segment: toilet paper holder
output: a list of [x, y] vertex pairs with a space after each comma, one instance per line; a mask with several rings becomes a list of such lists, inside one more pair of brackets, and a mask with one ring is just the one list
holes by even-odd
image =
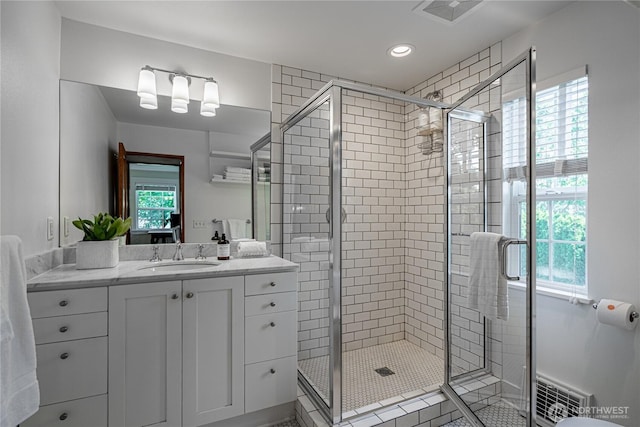
[[[638, 311], [633, 311], [632, 313], [631, 311], [630, 318], [631, 318], [630, 320], [634, 319], [638, 319], [640, 317], [640, 313], [636, 312]], [[599, 303], [595, 303], [591, 306], [595, 309], [597, 309]]]

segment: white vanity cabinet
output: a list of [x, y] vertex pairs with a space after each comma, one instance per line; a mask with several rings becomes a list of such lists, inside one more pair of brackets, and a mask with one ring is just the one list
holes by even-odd
[[[207, 426], [222, 421], [221, 425], [257, 425], [292, 409], [296, 396], [297, 370], [297, 275], [294, 264], [276, 257], [252, 260], [230, 260], [224, 273], [216, 272], [207, 277], [202, 273], [167, 273], [162, 277], [146, 271], [139, 274], [141, 262], [119, 265], [122, 276], [115, 276], [112, 269], [103, 278], [95, 271], [88, 280], [86, 271], [77, 272], [74, 266], [62, 267], [64, 280], [60, 280], [60, 272], [42, 275], [27, 294], [34, 326], [41, 399], [41, 408], [20, 427], [143, 427], [192, 427]], [[75, 289], [60, 290], [61, 285]]]
[[37, 374], [40, 390], [40, 410], [23, 423], [21, 427], [69, 426], [76, 427], [107, 427], [107, 287], [92, 288], [29, 293], [28, 298], [33, 324], [36, 345], [37, 367]]
[[240, 276], [179, 281], [135, 284], [110, 288], [109, 301], [110, 318], [109, 373], [109, 425], [113, 427], [134, 426], [197, 426], [240, 415], [244, 412], [243, 332], [244, 304], [243, 285], [244, 278]]
[[276, 273], [245, 276], [245, 345], [246, 349], [245, 360], [245, 411], [252, 412], [296, 400], [297, 367], [297, 273]]

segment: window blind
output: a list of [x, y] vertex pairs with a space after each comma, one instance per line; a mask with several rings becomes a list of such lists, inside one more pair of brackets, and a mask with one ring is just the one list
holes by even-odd
[[176, 192], [176, 186], [166, 185], [143, 184], [136, 184], [135, 189], [137, 191], [159, 191]]
[[[588, 76], [583, 76], [538, 92], [536, 98], [536, 178], [544, 178], [588, 173]], [[503, 153], [504, 177], [505, 181], [524, 180], [526, 173], [526, 99], [517, 98], [504, 103], [503, 108]]]

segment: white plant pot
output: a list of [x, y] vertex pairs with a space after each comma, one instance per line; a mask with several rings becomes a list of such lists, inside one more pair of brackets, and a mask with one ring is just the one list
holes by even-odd
[[77, 243], [76, 252], [76, 269], [92, 269], [111, 268], [116, 266], [119, 262], [119, 238], [114, 240], [98, 241], [81, 241]]

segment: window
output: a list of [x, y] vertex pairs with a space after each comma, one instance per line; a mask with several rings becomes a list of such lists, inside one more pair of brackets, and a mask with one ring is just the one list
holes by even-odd
[[[588, 77], [584, 75], [537, 92], [536, 99], [536, 277], [540, 286], [586, 294], [587, 276], [586, 255], [587, 251], [588, 125]], [[506, 231], [510, 235], [526, 239], [526, 187], [524, 182], [526, 158], [525, 133], [525, 99], [517, 98], [503, 103], [503, 122], [505, 197], [512, 203], [504, 203]], [[526, 274], [525, 248], [521, 248], [520, 257], [513, 257], [511, 268], [519, 269], [521, 277]]]
[[140, 184], [136, 184], [135, 189], [135, 222], [137, 230], [149, 230], [165, 228], [170, 221], [170, 214], [176, 211], [177, 203], [177, 195], [176, 186], [168, 185]]

